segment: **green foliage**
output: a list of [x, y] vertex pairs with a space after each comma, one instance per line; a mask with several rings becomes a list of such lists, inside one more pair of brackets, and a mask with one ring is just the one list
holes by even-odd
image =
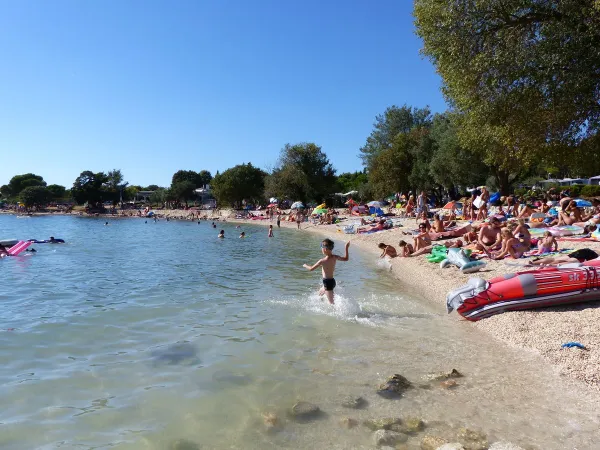
[[210, 172], [205, 170], [202, 170], [198, 173], [201, 184], [199, 187], [210, 184], [213, 178]]
[[600, 196], [600, 185], [585, 185], [581, 190], [580, 195], [583, 197], [595, 197]]
[[104, 188], [104, 184], [108, 182], [108, 176], [102, 172], [94, 173], [91, 171], [84, 171], [76, 179], [71, 190], [71, 194], [75, 201], [79, 204], [89, 203], [91, 205], [96, 205], [104, 200], [112, 200], [112, 196], [107, 194]]
[[461, 114], [461, 125], [458, 130], [461, 141], [467, 148], [479, 152], [487, 165], [495, 168], [498, 181], [505, 185], [511, 173], [518, 177], [522, 170], [543, 160], [548, 165], [581, 164], [598, 149], [600, 125], [600, 76], [600, 59], [592, 49], [600, 47], [600, 11], [592, 0], [564, 0], [557, 2], [534, 0], [481, 0], [461, 3], [438, 0], [415, 0], [414, 12], [417, 33], [424, 41], [424, 54], [431, 59], [443, 80], [443, 91], [451, 105]]
[[124, 189], [123, 194], [123, 200], [125, 201], [129, 201], [134, 200], [136, 195], [138, 191], [144, 190], [139, 186], [128, 186]]
[[46, 182], [44, 181], [42, 176], [36, 175], [32, 173], [26, 173], [28, 174], [17, 175], [11, 178], [11, 179], [7, 185], [2, 186], [1, 191], [3, 197], [7, 198], [16, 199], [19, 195], [22, 190], [28, 187], [39, 186], [46, 186]]
[[[167, 189], [158, 187], [152, 194], [151, 194], [149, 199], [151, 204], [163, 204], [167, 199]], [[146, 189], [144, 190], [148, 190], [150, 189]]]
[[19, 196], [20, 201], [28, 208], [35, 206], [38, 207], [44, 206], [52, 199], [52, 195], [48, 188], [44, 186], [30, 186], [26, 187], [20, 191]]
[[267, 178], [265, 195], [296, 200], [321, 202], [328, 196], [334, 193], [336, 185], [335, 172], [326, 155], [315, 143], [302, 143], [294, 145], [286, 144], [281, 151], [277, 167], [273, 171]]
[[235, 166], [225, 171], [221, 174], [217, 173], [212, 181], [212, 188], [213, 194], [220, 206], [226, 205], [239, 206], [245, 200], [253, 202], [259, 200], [263, 197], [265, 179], [266, 173], [260, 169], [255, 167], [249, 163]]
[[355, 190], [359, 190], [362, 186], [368, 183], [368, 177], [366, 171], [361, 172], [357, 171], [353, 173], [348, 172], [339, 174], [337, 178], [337, 182], [339, 191], [344, 193], [349, 192]]
[[174, 200], [178, 200], [186, 202], [194, 197], [194, 190], [196, 189], [196, 185], [193, 182], [186, 180], [173, 184], [169, 190], [169, 197]]
[[138, 190], [145, 191], [155, 191], [159, 189], [163, 189], [156, 185], [149, 185], [149, 186], [141, 188]]
[[586, 185], [575, 184], [568, 187], [568, 188], [572, 197], [578, 197], [585, 186]]
[[56, 201], [56, 200], [60, 200], [66, 198], [66, 189], [65, 187], [60, 185], [53, 184], [46, 187], [50, 195], [50, 199]]
[[173, 175], [171, 186], [184, 181], [188, 181], [194, 184], [194, 188], [199, 188], [204, 186], [212, 181], [212, 176], [209, 171], [204, 170], [197, 172], [190, 170], [179, 170]]

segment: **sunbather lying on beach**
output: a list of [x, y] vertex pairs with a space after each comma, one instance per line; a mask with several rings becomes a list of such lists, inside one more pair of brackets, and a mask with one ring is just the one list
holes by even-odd
[[378, 246], [382, 251], [380, 258], [384, 258], [385, 256], [389, 256], [390, 258], [394, 258], [398, 256], [396, 249], [392, 246], [384, 243], [380, 243]]
[[552, 257], [548, 257], [531, 260], [528, 264], [530, 265], [539, 266], [556, 266], [561, 264], [572, 263], [581, 263], [592, 260], [597, 259], [599, 255], [594, 251], [587, 248], [583, 248], [575, 251], [569, 254]]
[[[434, 245], [429, 245], [429, 246], [418, 249], [413, 252], [407, 256], [413, 257], [431, 253]], [[451, 240], [446, 241], [442, 244], [438, 245], [443, 245], [447, 248], [461, 248], [464, 244], [462, 240], [458, 239], [455, 241], [449, 241]]]

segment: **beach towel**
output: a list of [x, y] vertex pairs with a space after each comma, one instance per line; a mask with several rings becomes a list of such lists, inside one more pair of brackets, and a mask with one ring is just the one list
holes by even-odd
[[8, 250], [8, 254], [11, 256], [16, 256], [22, 252], [26, 249], [31, 245], [31, 242], [27, 241], [19, 241], [19, 242]]

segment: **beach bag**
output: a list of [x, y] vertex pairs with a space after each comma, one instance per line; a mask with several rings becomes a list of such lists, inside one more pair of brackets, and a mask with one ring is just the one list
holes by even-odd
[[483, 204], [484, 203], [481, 198], [481, 196], [477, 196], [475, 200], [473, 200], [473, 205], [477, 208], [479, 209]]

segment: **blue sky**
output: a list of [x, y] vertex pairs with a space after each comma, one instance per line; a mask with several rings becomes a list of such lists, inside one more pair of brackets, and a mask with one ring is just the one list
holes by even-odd
[[411, 0], [367, 1], [183, 0], [169, 1], [141, 0], [25, 0], [0, 3], [0, 162], [0, 186], [16, 174], [31, 172], [42, 175], [47, 182], [70, 186], [81, 171], [121, 169], [129, 184], [169, 185], [172, 174], [179, 169], [220, 171], [247, 161], [267, 170], [275, 165], [280, 150], [286, 143], [315, 142], [323, 148], [338, 172], [361, 170], [358, 152], [371, 131], [375, 117], [391, 105], [430, 106], [434, 112], [445, 110], [439, 79], [430, 63], [419, 55], [421, 44], [414, 34]]

